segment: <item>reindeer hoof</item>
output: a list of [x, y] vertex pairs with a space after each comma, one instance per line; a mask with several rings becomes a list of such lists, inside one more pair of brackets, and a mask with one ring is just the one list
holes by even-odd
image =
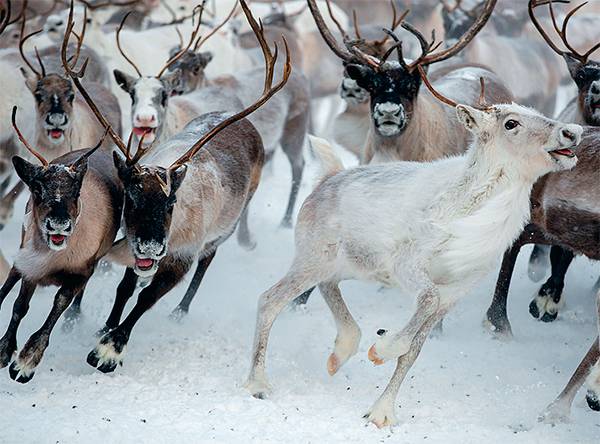
[[529, 305], [529, 312], [534, 318], [539, 319], [540, 315], [539, 309], [537, 303], [535, 299], [531, 301], [531, 302]]
[[0, 368], [6, 367], [11, 361], [13, 356], [16, 351], [16, 343], [10, 343], [5, 339], [0, 340]]
[[340, 367], [340, 363], [338, 357], [334, 354], [336, 353], [331, 353], [328, 359], [327, 364], [327, 370], [330, 376], [332, 376], [336, 374]]
[[177, 307], [170, 313], [169, 318], [170, 320], [179, 323], [183, 321], [183, 319], [187, 316], [188, 312], [188, 310], [186, 310], [180, 307]]
[[376, 365], [380, 365], [384, 364], [384, 360], [380, 358], [377, 354], [376, 350], [375, 345], [373, 345], [369, 348], [368, 353], [368, 357], [371, 362]]
[[586, 395], [586, 400], [589, 407], [591, 409], [595, 411], [600, 411], [600, 399], [594, 391], [590, 390], [589, 389]]
[[552, 322], [557, 319], [558, 312], [553, 313], [545, 312], [541, 318], [539, 319], [543, 322], [549, 323]]
[[35, 373], [34, 369], [29, 370], [21, 367], [17, 359], [10, 364], [9, 370], [9, 374], [10, 378], [17, 382], [24, 384], [30, 381], [33, 377]]

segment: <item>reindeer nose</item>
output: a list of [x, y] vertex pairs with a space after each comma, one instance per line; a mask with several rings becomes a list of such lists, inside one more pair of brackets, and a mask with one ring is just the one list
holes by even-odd
[[574, 145], [578, 145], [580, 142], [583, 129], [580, 125], [567, 125], [561, 129], [560, 134], [563, 143], [568, 144], [572, 146]]
[[156, 117], [153, 113], [148, 115], [137, 115], [136, 118], [136, 123], [140, 126], [147, 126], [147, 125], [155, 122], [156, 121]]

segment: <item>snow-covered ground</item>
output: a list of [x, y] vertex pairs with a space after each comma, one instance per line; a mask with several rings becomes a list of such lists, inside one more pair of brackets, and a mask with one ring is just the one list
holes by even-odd
[[[84, 320], [69, 334], [56, 327], [47, 352], [32, 381], [24, 385], [12, 381], [5, 370], [0, 377], [0, 443], [64, 443], [129, 442], [152, 443], [246, 442], [329, 443], [337, 442], [466, 443], [600, 443], [600, 415], [588, 409], [581, 394], [575, 400], [570, 423], [554, 427], [536, 422], [537, 415], [559, 393], [595, 336], [595, 303], [590, 292], [600, 268], [584, 259], [576, 260], [568, 274], [565, 292], [568, 303], [554, 324], [535, 322], [526, 309], [539, 284], [530, 283], [525, 273], [528, 248], [517, 263], [509, 307], [515, 337], [510, 343], [493, 339], [481, 326], [495, 281], [494, 272], [446, 318], [443, 336], [428, 341], [400, 391], [396, 409], [400, 424], [391, 430], [365, 426], [362, 417], [388, 382], [394, 364], [374, 367], [367, 358], [367, 349], [374, 341], [376, 329], [401, 326], [407, 319], [414, 299], [393, 289], [381, 290], [377, 284], [350, 281], [342, 284], [343, 295], [364, 332], [359, 352], [334, 378], [327, 375], [326, 361], [335, 337], [334, 320], [317, 292], [304, 310], [284, 312], [273, 329], [267, 367], [274, 390], [269, 400], [255, 400], [242, 388], [249, 366], [257, 297], [285, 273], [293, 254], [293, 231], [278, 228], [289, 190], [289, 168], [286, 159], [278, 152], [271, 173], [267, 172], [251, 207], [250, 223], [259, 245], [254, 252], [246, 252], [232, 238], [220, 249], [183, 324], [170, 322], [168, 315], [187, 287], [181, 284], [143, 317], [132, 334], [123, 366], [107, 376], [86, 365], [85, 358], [98, 339], [93, 335], [107, 317], [122, 269], [92, 279], [83, 303]], [[39, 289], [19, 332], [19, 346], [41, 325], [51, 305], [54, 289]], [[20, 222], [18, 216], [0, 235], [0, 247], [11, 257], [16, 253]], [[315, 161], [307, 154], [308, 166], [300, 198], [309, 194], [316, 169]], [[16, 291], [12, 293], [1, 308], [0, 329], [6, 329]]]

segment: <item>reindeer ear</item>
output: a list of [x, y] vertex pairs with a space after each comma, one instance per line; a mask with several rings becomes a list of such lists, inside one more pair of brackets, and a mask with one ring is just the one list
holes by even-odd
[[355, 64], [348, 64], [346, 67], [346, 72], [349, 77], [357, 82], [358, 85], [362, 88], [370, 91], [373, 86], [373, 81], [374, 71], [369, 67], [364, 66]]
[[34, 74], [30, 71], [20, 66], [20, 70], [22, 74], [25, 79], [25, 83], [28, 88], [31, 92], [35, 91], [37, 87], [38, 80], [35, 74]]
[[130, 93], [132, 89], [136, 79], [134, 77], [127, 74], [117, 69], [116, 68], [113, 72], [114, 77], [117, 83], [125, 92]]
[[488, 117], [486, 113], [466, 105], [458, 105], [456, 108], [457, 117], [460, 123], [464, 125], [466, 129], [473, 133], [477, 134], [484, 129], [484, 127], [488, 121]]
[[176, 168], [169, 171], [171, 184], [171, 188], [170, 191], [172, 195], [178, 190], [186, 175], [187, 171], [187, 165], [183, 164]]
[[165, 86], [167, 90], [169, 97], [173, 92], [181, 87], [181, 82], [182, 74], [181, 69], [176, 69], [167, 75], [162, 76], [161, 79]]
[[128, 183], [131, 178], [131, 167], [127, 165], [126, 161], [115, 151], [113, 151], [113, 158], [114, 164], [117, 170], [119, 177], [123, 183]]
[[213, 59], [213, 53], [209, 51], [205, 51], [198, 54], [198, 58], [200, 62], [201, 67], [206, 67]]
[[577, 75], [583, 65], [580, 61], [570, 55], [566, 53], [562, 55], [566, 63], [570, 74], [573, 79], [577, 82]]
[[19, 156], [14, 156], [12, 160], [15, 170], [20, 179], [29, 187], [30, 187], [33, 182], [40, 174], [42, 170], [42, 166], [37, 166], [29, 162], [23, 158]]
[[88, 168], [88, 158], [85, 154], [81, 156], [70, 165], [70, 169], [76, 176], [80, 181], [86, 173]]

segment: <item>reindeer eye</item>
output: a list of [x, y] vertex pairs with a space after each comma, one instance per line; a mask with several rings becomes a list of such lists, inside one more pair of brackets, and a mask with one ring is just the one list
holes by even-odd
[[514, 120], [511, 119], [511, 120], [506, 121], [504, 125], [506, 130], [508, 130], [510, 131], [514, 129], [518, 126], [520, 125], [518, 121]]
[[161, 102], [163, 107], [166, 106], [167, 101], [168, 97], [167, 93], [164, 90], [162, 93], [162, 97]]

